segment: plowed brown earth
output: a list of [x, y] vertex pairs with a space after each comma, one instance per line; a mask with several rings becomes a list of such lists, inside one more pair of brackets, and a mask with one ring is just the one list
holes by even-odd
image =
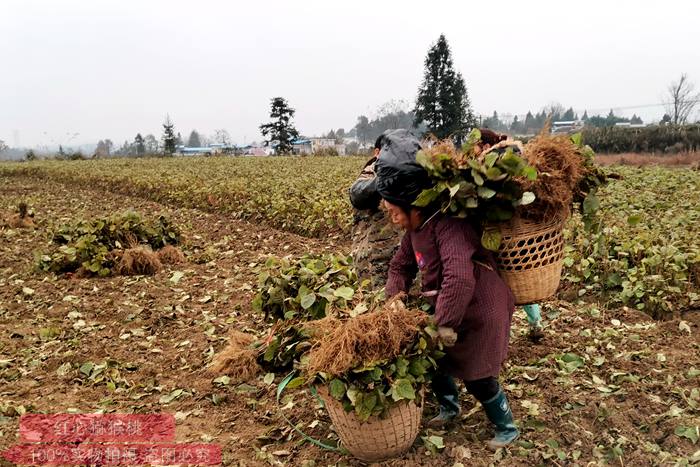
[[[0, 216], [7, 217], [22, 199], [35, 210], [36, 230], [0, 229], [0, 451], [17, 442], [18, 412], [167, 412], [176, 414], [178, 441], [210, 441], [223, 445], [224, 465], [361, 465], [357, 460], [304, 443], [279, 416], [280, 410], [311, 436], [327, 441], [335, 439], [327, 416], [308, 391], [289, 391], [278, 408], [273, 394], [283, 374], [267, 385], [261, 377], [237, 386], [215, 383], [206, 368], [213, 354], [224, 346], [228, 331], [235, 329], [263, 336], [268, 329], [249, 307], [256, 279], [254, 268], [266, 255], [348, 250], [347, 239], [313, 240], [201, 211], [170, 208], [143, 200], [15, 177], [0, 179]], [[670, 322], [655, 322], [633, 310], [599, 310], [590, 305], [553, 301], [545, 305], [545, 338], [537, 345], [527, 340], [524, 316], [519, 310], [514, 318], [510, 357], [501, 379], [523, 432], [519, 444], [492, 454], [482, 446], [490, 431], [483, 414], [468, 395], [463, 393], [463, 413], [459, 422], [445, 432], [427, 432], [444, 438], [446, 449], [432, 455], [419, 439], [407, 455], [384, 465], [585, 465], [589, 464], [666, 465], [700, 462], [700, 444], [692, 442], [692, 428], [700, 426], [700, 320], [696, 311]], [[46, 247], [52, 228], [65, 221], [118, 212], [129, 207], [149, 216], [164, 211], [183, 231], [188, 263], [168, 268], [152, 277], [74, 278], [33, 272], [33, 252]], [[109, 364], [108, 379], [95, 383], [89, 380], [90, 365]]]

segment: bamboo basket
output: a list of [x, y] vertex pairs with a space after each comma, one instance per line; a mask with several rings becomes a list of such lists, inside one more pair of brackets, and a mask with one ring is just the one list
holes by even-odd
[[514, 294], [516, 305], [530, 304], [549, 298], [555, 294], [559, 286], [563, 264], [564, 248], [563, 228], [566, 218], [562, 216], [556, 216], [546, 221], [537, 223], [521, 218], [515, 218], [510, 221], [500, 225], [502, 242], [496, 257], [499, 272]]
[[353, 412], [346, 412], [341, 403], [329, 395], [325, 388], [319, 388], [319, 392], [342, 444], [354, 457], [366, 462], [376, 462], [399, 456], [408, 451], [413, 444], [419, 432], [422, 414], [422, 400], [417, 403], [413, 401], [401, 401], [389, 409], [386, 418], [372, 417], [366, 422], [360, 421]]

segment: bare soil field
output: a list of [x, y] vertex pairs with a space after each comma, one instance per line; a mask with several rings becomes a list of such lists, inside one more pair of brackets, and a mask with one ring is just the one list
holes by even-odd
[[[278, 407], [274, 392], [283, 375], [277, 375], [273, 383], [266, 383], [262, 376], [240, 385], [218, 383], [207, 367], [214, 355], [226, 344], [229, 331], [237, 330], [265, 336], [270, 329], [251, 308], [257, 276], [254, 268], [270, 254], [278, 255], [350, 250], [344, 236], [312, 239], [219, 214], [163, 205], [148, 200], [24, 177], [0, 177], [0, 216], [7, 218], [21, 200], [34, 208], [36, 229], [0, 228], [0, 451], [17, 442], [18, 414], [67, 412], [174, 413], [177, 421], [177, 441], [210, 441], [223, 445], [224, 465], [245, 466], [270, 465], [363, 465], [349, 456], [321, 449], [304, 441], [281, 417], [282, 412], [308, 435], [332, 443], [337, 440], [326, 412], [306, 389], [288, 391]], [[525, 315], [519, 309], [514, 317], [510, 354], [502, 379], [523, 435], [515, 446], [492, 453], [482, 443], [491, 435], [482, 411], [465, 392], [460, 422], [442, 432], [422, 431], [444, 437], [445, 449], [431, 453], [419, 438], [406, 456], [381, 465], [587, 465], [591, 464], [640, 465], [687, 465], [700, 462], [697, 428], [700, 424], [700, 314], [694, 310], [668, 321], [655, 321], [639, 311], [623, 307], [609, 310], [595, 304], [554, 300], [544, 305], [545, 338], [536, 345], [527, 339]], [[52, 229], [67, 221], [111, 214], [129, 208], [146, 215], [165, 214], [182, 230], [187, 263], [149, 276], [82, 278], [39, 273], [33, 269], [34, 253], [47, 247]], [[95, 382], [84, 376], [89, 367], [105, 365], [105, 378]], [[434, 410], [433, 402], [427, 401], [426, 416]]]

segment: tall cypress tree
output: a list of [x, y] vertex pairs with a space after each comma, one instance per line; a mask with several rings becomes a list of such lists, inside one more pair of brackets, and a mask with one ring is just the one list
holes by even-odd
[[272, 121], [260, 126], [261, 134], [266, 137], [265, 144], [267, 146], [275, 142], [276, 146], [275, 151], [277, 155], [286, 154], [291, 154], [293, 149], [292, 142], [299, 137], [299, 133], [291, 122], [292, 117], [294, 116], [295, 110], [290, 108], [286, 100], [281, 97], [272, 98], [270, 117]]
[[429, 49], [425, 62], [425, 71], [423, 81], [419, 89], [415, 109], [415, 124], [425, 123], [429, 131], [439, 138], [453, 137], [460, 143], [466, 131], [477, 125], [472, 112], [466, 86], [462, 75], [454, 70], [449, 46], [444, 35], [440, 35], [438, 41]]
[[145, 148], [144, 139], [140, 133], [137, 133], [134, 142], [136, 149], [136, 153], [139, 157], [144, 155], [146, 150]]
[[176, 144], [177, 138], [175, 132], [174, 125], [168, 116], [166, 116], [166, 120], [163, 124], [163, 135], [162, 140], [164, 153], [167, 155], [171, 155], [175, 152], [176, 148]]

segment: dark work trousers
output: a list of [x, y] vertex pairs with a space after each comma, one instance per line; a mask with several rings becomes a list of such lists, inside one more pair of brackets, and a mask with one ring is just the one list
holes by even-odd
[[[454, 378], [444, 373], [437, 373], [432, 381], [432, 388], [437, 400], [441, 406], [450, 411], [459, 411], [459, 392], [454, 380]], [[465, 381], [465, 386], [468, 392], [474, 396], [479, 402], [483, 402], [495, 397], [500, 388], [498, 381], [494, 376], [472, 381]]]

